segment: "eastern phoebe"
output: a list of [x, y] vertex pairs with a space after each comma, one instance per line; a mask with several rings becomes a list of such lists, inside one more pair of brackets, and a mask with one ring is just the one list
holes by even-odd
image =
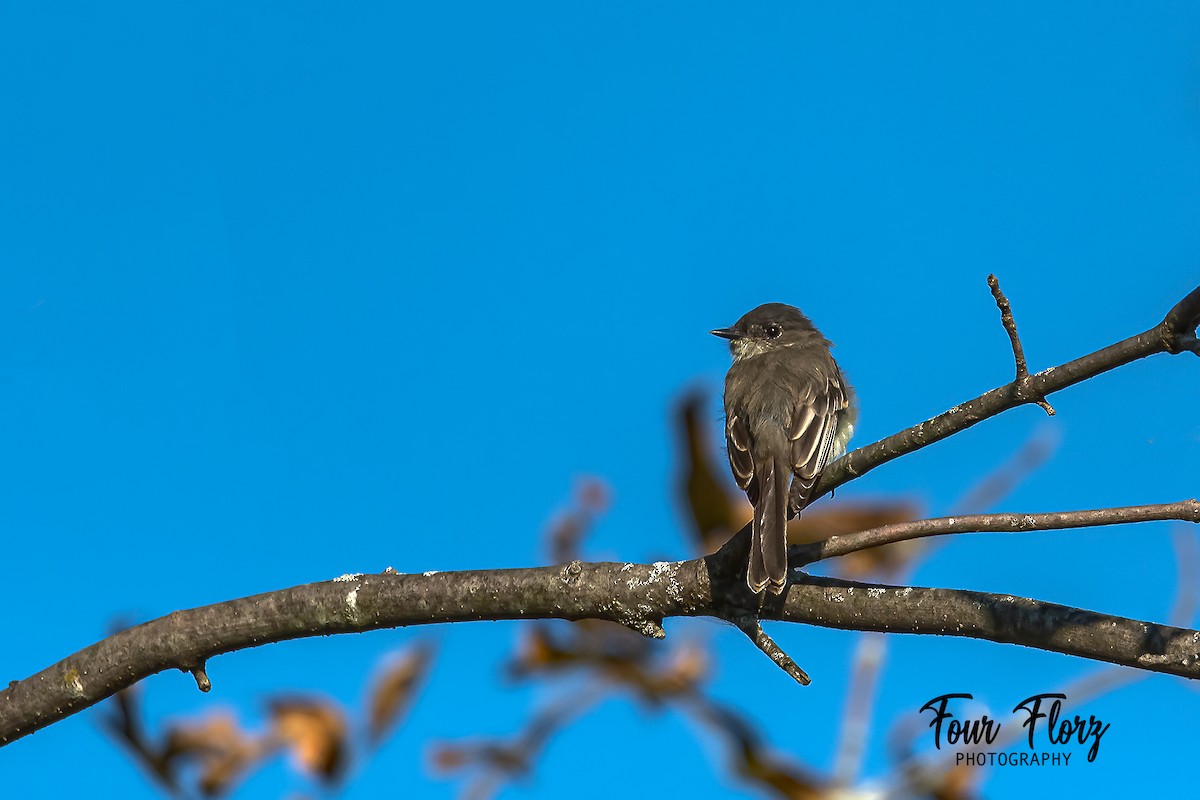
[[[852, 390], [830, 352], [831, 344], [795, 306], [770, 302], [748, 312], [732, 327], [710, 331], [729, 340], [734, 361], [726, 376], [724, 396], [727, 451], [733, 475], [754, 507], [747, 584], [756, 595], [768, 586], [774, 594], [782, 593], [787, 581], [787, 518], [803, 510], [824, 466], [844, 453], [856, 419]], [[798, 487], [798, 502], [789, 510], [789, 490], [793, 477]]]

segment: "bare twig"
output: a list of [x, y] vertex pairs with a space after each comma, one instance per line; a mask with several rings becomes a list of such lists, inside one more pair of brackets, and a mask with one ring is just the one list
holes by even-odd
[[205, 666], [202, 662], [200, 665], [194, 667], [189, 670], [197, 684], [197, 688], [203, 693], [208, 693], [212, 689], [211, 681], [206, 672]]
[[[1002, 323], [1009, 337], [1013, 352], [1016, 370], [1015, 383], [1020, 390], [1028, 392], [1030, 379], [1025, 356], [1011, 308], [1010, 302], [1001, 289], [998, 280], [994, 274], [989, 274], [987, 281], [1000, 312]], [[1050, 416], [1054, 416], [1056, 412], [1044, 397], [1033, 397], [1034, 401]]]
[[927, 519], [889, 525], [857, 533], [831, 537], [820, 542], [796, 546], [789, 549], [789, 563], [795, 567], [877, 546], [926, 537], [958, 533], [994, 532], [1009, 533], [1091, 527], [1140, 522], [1172, 520], [1200, 523], [1200, 501], [1192, 499], [1175, 503], [1034, 514], [1007, 513], [970, 515]]
[[741, 631], [780, 668], [799, 683], [806, 686], [810, 684], [811, 680], [807, 673], [801, 668], [796, 663], [763, 629], [758, 619], [751, 618], [739, 622], [738, 626]]
[[655, 639], [665, 639], [666, 633], [660, 621], [648, 618], [631, 618], [623, 623], [630, 629], [648, 638]]

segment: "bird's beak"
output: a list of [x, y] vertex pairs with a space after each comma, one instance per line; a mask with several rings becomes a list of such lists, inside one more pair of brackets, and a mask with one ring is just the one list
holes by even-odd
[[734, 328], [729, 328], [716, 329], [709, 332], [711, 333], [709, 334], [730, 340], [734, 340], [742, 338], [742, 335]]

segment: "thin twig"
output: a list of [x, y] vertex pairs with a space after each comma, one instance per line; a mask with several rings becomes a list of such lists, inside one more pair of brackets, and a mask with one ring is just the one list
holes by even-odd
[[1001, 289], [997, 277], [993, 274], [989, 274], [987, 280], [996, 304], [1001, 313], [1002, 323], [1009, 337], [1013, 351], [1016, 369], [1016, 377], [1018, 381], [1029, 376], [1026, 360], [1009, 300]]
[[[1016, 370], [1015, 384], [1023, 391], [1028, 391], [1030, 379], [1026, 359], [1009, 300], [1000, 288], [999, 282], [994, 274], [989, 274], [987, 280], [993, 296], [1001, 314], [1002, 323], [1009, 337], [1013, 352]], [[1057, 413], [1045, 398], [1036, 396], [1032, 398], [1049, 416], [1053, 416]]]
[[795, 567], [891, 543], [946, 534], [988, 532], [1009, 533], [1091, 527], [1140, 522], [1172, 520], [1200, 523], [1200, 501], [1192, 499], [1174, 503], [1034, 514], [1005, 513], [942, 517], [894, 524], [856, 533], [832, 537], [819, 542], [795, 546], [789, 549], [789, 563]]
[[211, 691], [212, 686], [211, 681], [206, 672], [205, 664], [202, 661], [199, 665], [194, 667], [189, 670], [196, 682], [198, 690], [204, 693]]
[[737, 623], [739, 629], [778, 666], [799, 683], [806, 686], [810, 684], [811, 680], [807, 673], [766, 633], [757, 619], [747, 619]]
[[623, 622], [629, 629], [648, 638], [655, 639], [665, 639], [666, 633], [660, 621], [648, 618], [631, 617]]

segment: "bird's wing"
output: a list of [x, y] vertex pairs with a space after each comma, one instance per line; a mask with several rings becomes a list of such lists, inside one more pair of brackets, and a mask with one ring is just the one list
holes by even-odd
[[757, 501], [758, 488], [754, 478], [754, 465], [750, 450], [750, 434], [744, 418], [736, 413], [731, 413], [727, 415], [726, 435], [728, 456], [732, 471], [738, 486], [747, 494], [752, 505]]
[[845, 389], [839, 377], [832, 377], [825, 382], [809, 384], [798, 398], [792, 417], [789, 435], [792, 442], [792, 459], [793, 469], [803, 498], [807, 498], [829, 457], [841, 413], [848, 407]]

